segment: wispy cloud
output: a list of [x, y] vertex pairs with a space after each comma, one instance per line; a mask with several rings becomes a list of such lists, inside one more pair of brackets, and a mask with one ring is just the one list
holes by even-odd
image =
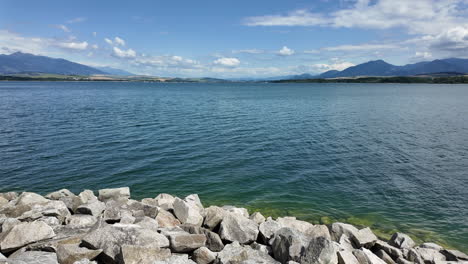
[[120, 58], [135, 58], [137, 54], [136, 53], [134, 50], [129, 48], [130, 49], [124, 50], [126, 49], [121, 49], [117, 47], [113, 47], [113, 55]]
[[234, 50], [231, 52], [236, 54], [238, 53], [255, 54], [261, 54], [266, 52], [264, 50], [256, 49], [245, 49], [241, 50]]
[[68, 24], [79, 23], [86, 21], [88, 19], [85, 17], [78, 17], [71, 19], [67, 21]]
[[89, 45], [88, 42], [84, 41], [82, 42], [57, 42], [53, 43], [54, 46], [59, 47], [65, 49], [73, 50], [82, 51], [87, 49]]
[[213, 64], [218, 65], [229, 67], [235, 67], [239, 65], [240, 64], [240, 60], [236, 58], [222, 57], [224, 58], [219, 58], [214, 61], [213, 60]]
[[57, 25], [55, 25], [55, 27], [62, 30], [63, 31], [68, 33], [72, 31], [66, 26], [61, 24]]

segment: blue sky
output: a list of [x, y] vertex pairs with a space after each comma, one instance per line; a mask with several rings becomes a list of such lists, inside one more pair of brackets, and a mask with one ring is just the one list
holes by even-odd
[[308, 73], [318, 73], [333, 69], [341, 70], [347, 67], [371, 60], [380, 59], [399, 65], [425, 60], [450, 57], [468, 57], [468, 0], [379, 0], [265, 1], [261, 0], [213, 1], [153, 1], [46, 1], [0, 0], [0, 53], [7, 54], [17, 51], [63, 58], [94, 66], [109, 66], [123, 69], [139, 74], [162, 76], [200, 77], [261, 77]]

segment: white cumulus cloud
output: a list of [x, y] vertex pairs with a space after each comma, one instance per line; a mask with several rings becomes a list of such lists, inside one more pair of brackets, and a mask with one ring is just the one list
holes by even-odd
[[115, 37], [114, 39], [114, 43], [117, 45], [125, 46], [125, 41], [122, 39], [118, 37]]
[[73, 50], [85, 50], [87, 49], [89, 44], [85, 41], [81, 42], [58, 42], [54, 44], [55, 46], [66, 49]]
[[295, 51], [291, 49], [286, 46], [283, 46], [278, 52], [279, 55], [284, 56], [289, 56], [294, 54], [295, 52]]
[[120, 58], [135, 58], [136, 56], [136, 52], [134, 50], [130, 49], [124, 50], [126, 49], [121, 49], [117, 47], [113, 47], [113, 55]]
[[235, 67], [239, 65], [240, 64], [240, 60], [236, 58], [222, 57], [224, 58], [220, 58], [216, 59], [213, 63], [216, 65], [219, 65], [229, 67]]

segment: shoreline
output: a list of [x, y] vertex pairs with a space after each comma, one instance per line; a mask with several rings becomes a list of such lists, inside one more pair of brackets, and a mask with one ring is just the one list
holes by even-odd
[[430, 241], [417, 245], [410, 236], [397, 232], [387, 241], [368, 227], [358, 228], [350, 224], [340, 223], [314, 224], [296, 219], [294, 216], [273, 218], [242, 208], [226, 205], [222, 207], [214, 206], [205, 207], [195, 193], [182, 199], [168, 194], [160, 194], [156, 197], [132, 200], [129, 187], [99, 190], [97, 195], [88, 189], [76, 195], [65, 189], [50, 193], [44, 196], [29, 192], [18, 193], [14, 192], [0, 193], [0, 263], [84, 264], [89, 263], [158, 263], [300, 263], [339, 264], [369, 263], [376, 264], [406, 264], [410, 263], [427, 264], [468, 262], [468, 255], [456, 250], [446, 249]]

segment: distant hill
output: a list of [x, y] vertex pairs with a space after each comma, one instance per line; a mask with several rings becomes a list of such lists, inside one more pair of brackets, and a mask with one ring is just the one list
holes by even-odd
[[450, 58], [451, 59], [446, 59], [423, 62], [401, 66], [392, 65], [382, 60], [371, 61], [344, 69], [343, 71], [329, 71], [313, 77], [315, 78], [334, 78], [345, 77], [368, 76], [403, 76], [426, 75], [442, 73], [453, 73], [455, 75], [468, 73], [468, 59], [464, 59]]
[[98, 69], [77, 63], [72, 62], [67, 60], [35, 55], [26, 53], [17, 52], [9, 55], [0, 55], [0, 74], [14, 74], [37, 73], [57, 74], [64, 75], [83, 75], [106, 74], [106, 73]]
[[110, 75], [119, 76], [135, 76], [136, 74], [123, 70], [110, 67], [95, 67], [95, 68], [104, 72]]

